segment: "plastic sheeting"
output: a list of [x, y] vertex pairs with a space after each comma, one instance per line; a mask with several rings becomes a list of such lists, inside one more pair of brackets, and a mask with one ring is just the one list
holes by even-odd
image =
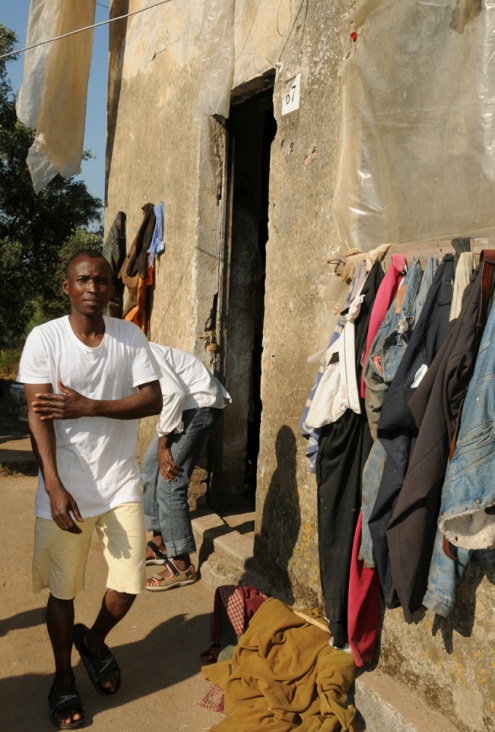
[[495, 236], [495, 2], [485, 0], [368, 0], [348, 20], [343, 30], [345, 60], [343, 66], [343, 118], [338, 175], [334, 199], [334, 214], [339, 237], [349, 245], [364, 248], [383, 242], [406, 242], [445, 239], [460, 235]]
[[229, 118], [231, 90], [233, 81], [235, 59], [234, 32], [235, 0], [206, 0], [204, 10], [202, 26], [198, 41], [200, 56], [200, 70], [198, 82], [198, 91], [197, 108], [200, 113], [208, 115], [218, 115], [225, 118]]
[[[44, 188], [57, 173], [69, 177], [80, 172], [83, 147], [88, 82], [92, 50], [93, 29], [28, 50], [25, 55], [23, 82], [18, 95], [16, 107], [18, 118], [26, 125], [36, 130], [35, 141], [28, 154], [27, 162], [31, 175], [34, 188], [37, 193]], [[64, 0], [31, 0], [26, 42], [28, 46], [95, 23], [95, 0], [79, 0], [75, 3]]]

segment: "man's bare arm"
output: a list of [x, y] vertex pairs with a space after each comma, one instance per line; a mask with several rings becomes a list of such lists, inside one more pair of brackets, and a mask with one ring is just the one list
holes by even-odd
[[162, 395], [159, 380], [138, 386], [138, 392], [126, 397], [115, 400], [98, 400], [90, 399], [63, 384], [59, 380], [58, 385], [62, 393], [56, 394], [37, 391], [31, 403], [32, 408], [42, 422], [58, 419], [75, 419], [86, 416], [93, 417], [104, 417], [127, 420], [159, 414], [162, 408]]
[[46, 490], [49, 497], [53, 519], [61, 529], [75, 533], [81, 533], [81, 530], [74, 521], [73, 516], [79, 523], [83, 521], [76, 502], [63, 485], [58, 474], [56, 459], [56, 438], [53, 423], [42, 421], [31, 406], [35, 394], [50, 394], [52, 390], [51, 384], [24, 385], [27, 402], [29, 407], [28, 418], [32, 448], [44, 479]]

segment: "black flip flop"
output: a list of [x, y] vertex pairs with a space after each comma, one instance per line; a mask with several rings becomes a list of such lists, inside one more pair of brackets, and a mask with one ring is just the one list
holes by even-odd
[[[95, 687], [96, 691], [103, 696], [110, 696], [116, 693], [120, 687], [121, 680], [120, 669], [116, 660], [109, 648], [105, 646], [105, 648], [101, 653], [95, 654], [91, 654], [88, 650], [85, 643], [85, 637], [89, 630], [84, 624], [75, 624], [73, 638], [75, 647], [79, 653], [90, 679]], [[102, 682], [108, 678], [109, 674], [114, 671], [119, 671], [119, 676], [116, 688], [112, 690], [102, 686]]]
[[[49, 705], [50, 719], [54, 726], [61, 730], [71, 730], [81, 728], [84, 724], [84, 713], [80, 697], [74, 686], [56, 688], [52, 686], [49, 693], [48, 700]], [[56, 714], [66, 710], [78, 711], [81, 715], [81, 719], [70, 723], [56, 720]]]

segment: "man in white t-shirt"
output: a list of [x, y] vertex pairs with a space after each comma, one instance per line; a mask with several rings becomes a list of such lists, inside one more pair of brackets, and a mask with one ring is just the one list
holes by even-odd
[[148, 578], [145, 589], [155, 592], [193, 583], [196, 579], [196, 570], [190, 559], [190, 554], [196, 550], [187, 501], [188, 486], [199, 454], [211, 429], [227, 403], [231, 401], [230, 396], [222, 385], [193, 354], [151, 342], [152, 351], [161, 373], [160, 384], [163, 396], [163, 406], [155, 435], [141, 464], [141, 479], [143, 486], [143, 503], [147, 529], [153, 531], [153, 538], [146, 546], [146, 564], [165, 565], [162, 571]]
[[[55, 674], [49, 697], [51, 720], [59, 729], [74, 729], [83, 726], [84, 712], [75, 684], [70, 652], [74, 642], [97, 692], [111, 696], [120, 687], [120, 668], [105, 642], [106, 635], [125, 615], [145, 583], [145, 525], [140, 494], [136, 447], [139, 418], [161, 412], [162, 401], [158, 371], [146, 338], [136, 325], [102, 315], [111, 295], [112, 271], [101, 253], [83, 249], [69, 261], [62, 287], [70, 302], [70, 314], [37, 327], [28, 336], [20, 362], [18, 380], [23, 383], [29, 408], [29, 424], [33, 449], [40, 468], [36, 504], [35, 543], [33, 565], [33, 584], [35, 591], [49, 588], [46, 621], [55, 659]], [[74, 623], [74, 596], [84, 588], [84, 577], [93, 529], [99, 534], [108, 568], [107, 587], [100, 611], [92, 627]]]

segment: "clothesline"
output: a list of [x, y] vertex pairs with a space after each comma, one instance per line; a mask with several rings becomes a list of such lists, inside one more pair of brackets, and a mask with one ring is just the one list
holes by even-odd
[[0, 60], [32, 49], [67, 37], [85, 31], [126, 18], [156, 7], [163, 4], [171, 2], [171, 0], [161, 0], [152, 5], [117, 17], [108, 19], [79, 29], [74, 30], [50, 39], [45, 40], [29, 46], [11, 51], [5, 54], [0, 55]]

